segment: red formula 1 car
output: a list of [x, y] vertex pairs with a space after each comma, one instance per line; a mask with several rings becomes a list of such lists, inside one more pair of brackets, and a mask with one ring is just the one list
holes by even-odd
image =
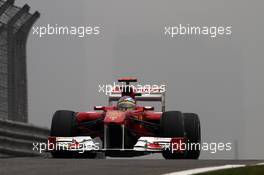
[[[64, 157], [73, 157], [82, 155], [91, 158], [95, 158], [98, 153], [113, 157], [128, 157], [144, 155], [152, 153], [161, 153], [165, 159], [198, 159], [200, 154], [200, 143], [201, 139], [200, 132], [200, 123], [198, 115], [193, 113], [183, 113], [179, 111], [165, 111], [165, 93], [158, 90], [145, 92], [141, 90], [140, 93], [130, 86], [130, 82], [137, 82], [136, 78], [123, 78], [118, 81], [125, 82], [126, 86], [118, 89], [120, 91], [113, 91], [109, 97], [109, 106], [95, 106], [94, 111], [86, 112], [77, 112], [62, 110], [56, 112], [53, 117], [52, 122], [50, 135], [48, 139], [49, 150], [53, 156], [57, 158]], [[156, 112], [152, 106], [138, 106], [139, 101], [156, 101], [161, 102], [161, 112]]]

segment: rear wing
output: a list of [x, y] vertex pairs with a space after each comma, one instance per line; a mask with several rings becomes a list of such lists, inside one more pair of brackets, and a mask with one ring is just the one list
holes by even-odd
[[[141, 93], [141, 96], [136, 96], [135, 99], [137, 101], [142, 101], [157, 102], [161, 102], [161, 108], [162, 112], [165, 112], [165, 90], [164, 92], [160, 92], [160, 90], [155, 89], [155, 91], [150, 91], [152, 90], [146, 91], [142, 91], [138, 90], [136, 91]], [[120, 91], [112, 91], [108, 98], [109, 106], [112, 106], [114, 101], [118, 101], [122, 96]]]

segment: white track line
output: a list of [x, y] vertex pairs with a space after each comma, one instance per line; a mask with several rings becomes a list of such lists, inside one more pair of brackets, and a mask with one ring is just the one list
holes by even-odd
[[240, 167], [244, 167], [247, 165], [225, 165], [223, 166], [218, 166], [212, 167], [200, 168], [188, 170], [176, 172], [169, 173], [167, 174], [163, 174], [166, 175], [191, 175], [201, 173], [212, 171], [220, 170], [225, 169], [236, 168]]
[[259, 164], [255, 164], [258, 165], [264, 165], [264, 163], [257, 163]]

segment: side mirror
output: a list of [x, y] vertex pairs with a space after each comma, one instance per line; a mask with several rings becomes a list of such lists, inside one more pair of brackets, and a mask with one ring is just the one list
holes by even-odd
[[143, 109], [146, 110], [153, 111], [154, 109], [154, 107], [152, 106], [144, 106]]
[[94, 110], [104, 110], [104, 106], [94, 106]]

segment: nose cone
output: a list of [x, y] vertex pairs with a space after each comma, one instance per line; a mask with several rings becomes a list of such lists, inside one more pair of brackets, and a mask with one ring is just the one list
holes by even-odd
[[118, 125], [124, 124], [126, 113], [122, 111], [116, 111], [112, 110], [114, 111], [107, 111], [106, 115], [104, 119], [104, 123], [107, 124], [111, 124], [109, 123], [116, 124], [120, 124]]

